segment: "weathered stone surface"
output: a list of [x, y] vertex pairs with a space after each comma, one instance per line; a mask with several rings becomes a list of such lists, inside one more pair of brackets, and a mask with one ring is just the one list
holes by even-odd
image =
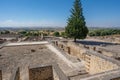
[[53, 77], [53, 73], [52, 66], [45, 66], [47, 67], [42, 67], [29, 69], [29, 80], [54, 80]]

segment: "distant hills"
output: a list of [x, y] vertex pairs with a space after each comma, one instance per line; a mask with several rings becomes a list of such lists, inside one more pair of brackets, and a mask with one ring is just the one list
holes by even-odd
[[87, 27], [90, 29], [120, 29], [120, 27]]
[[63, 27], [0, 27], [0, 30], [57, 30], [55, 29], [59, 30], [57, 29], [63, 30], [65, 28]]
[[[64, 30], [64, 27], [57, 27], [59, 26], [53, 27], [38, 27], [34, 26], [36, 27], [0, 27], [0, 30]], [[90, 29], [120, 29], [120, 27], [87, 27]]]

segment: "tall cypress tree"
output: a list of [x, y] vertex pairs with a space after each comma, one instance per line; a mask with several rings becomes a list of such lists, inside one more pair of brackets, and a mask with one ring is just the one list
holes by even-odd
[[86, 26], [85, 18], [84, 18], [82, 10], [82, 5], [80, 0], [75, 0], [73, 7], [71, 10], [71, 14], [69, 18], [68, 17], [67, 28], [66, 26], [65, 30], [67, 37], [72, 38], [74, 38], [75, 43], [76, 41], [76, 39], [85, 39], [88, 33], [88, 28]]

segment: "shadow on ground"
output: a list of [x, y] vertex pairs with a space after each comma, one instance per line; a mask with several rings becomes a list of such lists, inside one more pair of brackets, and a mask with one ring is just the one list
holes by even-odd
[[108, 42], [104, 42], [94, 41], [82, 40], [76, 42], [79, 43], [80, 43], [84, 45], [99, 46], [103, 45], [102, 46], [112, 45], [116, 45], [118, 44]]

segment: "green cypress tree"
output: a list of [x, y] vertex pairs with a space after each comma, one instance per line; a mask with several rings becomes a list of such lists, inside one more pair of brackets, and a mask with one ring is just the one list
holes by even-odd
[[65, 34], [66, 32], [67, 37], [72, 38], [74, 38], [75, 43], [76, 41], [76, 39], [85, 39], [88, 33], [88, 28], [86, 26], [85, 18], [84, 18], [82, 10], [82, 5], [80, 0], [75, 0], [73, 7], [71, 10], [71, 15], [68, 19], [67, 26], [65, 29]]

